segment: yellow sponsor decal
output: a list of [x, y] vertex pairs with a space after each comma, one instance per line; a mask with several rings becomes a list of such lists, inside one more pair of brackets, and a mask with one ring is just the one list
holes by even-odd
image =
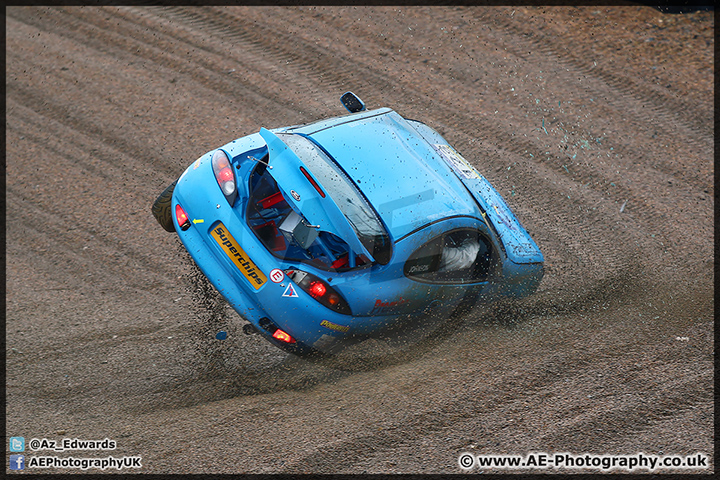
[[332, 330], [343, 332], [345, 332], [349, 331], [349, 327], [333, 323], [326, 320], [323, 320], [320, 325]]
[[221, 222], [217, 227], [212, 230], [212, 236], [222, 248], [228, 256], [246, 278], [257, 291], [267, 280], [267, 278], [242, 249], [223, 224]]

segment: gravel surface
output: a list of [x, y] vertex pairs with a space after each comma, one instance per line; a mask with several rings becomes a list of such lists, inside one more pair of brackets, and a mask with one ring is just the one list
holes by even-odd
[[[142, 456], [142, 473], [460, 473], [460, 453], [525, 455], [529, 453], [709, 455], [711, 465], [691, 472], [714, 472], [713, 411], [714, 11], [668, 15], [649, 7], [337, 7], [7, 7], [6, 12], [6, 245], [7, 435], [29, 438], [114, 439], [118, 447], [110, 452], [41, 452], [62, 457]], [[160, 229], [149, 211], [152, 200], [198, 156], [233, 139], [256, 131], [344, 114], [337, 98], [352, 89], [372, 108], [387, 106], [436, 128], [496, 186], [542, 249], [548, 269], [538, 292], [527, 300], [481, 305], [434, 337], [398, 354], [360, 362], [310, 362], [283, 353], [260, 338], [240, 334], [242, 321], [208, 290], [175, 236]], [[224, 342], [213, 337], [220, 328], [230, 333]], [[508, 472], [485, 467], [472, 472]], [[81, 472], [51, 468], [41, 472]]]

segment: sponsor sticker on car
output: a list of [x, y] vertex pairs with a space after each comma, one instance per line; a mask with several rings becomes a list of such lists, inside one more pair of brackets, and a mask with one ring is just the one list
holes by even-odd
[[224, 225], [220, 222], [211, 232], [212, 236], [217, 242], [235, 265], [256, 290], [260, 288], [268, 279], [250, 258], [228, 231]]
[[270, 271], [270, 278], [272, 282], [277, 283], [281, 283], [284, 279], [284, 274], [282, 270], [276, 268]]
[[282, 293], [282, 297], [294, 298], [298, 298], [299, 296], [296, 291], [292, 283], [290, 283], [286, 288], [283, 294]]
[[443, 159], [453, 167], [457, 171], [459, 175], [467, 179], [479, 179], [480, 175], [474, 167], [452, 147], [449, 145], [437, 144], [433, 144], [433, 146]]
[[349, 331], [349, 327], [347, 326], [336, 324], [327, 320], [321, 320], [323, 321], [319, 324], [322, 326], [332, 330], [342, 332], [344, 333]]

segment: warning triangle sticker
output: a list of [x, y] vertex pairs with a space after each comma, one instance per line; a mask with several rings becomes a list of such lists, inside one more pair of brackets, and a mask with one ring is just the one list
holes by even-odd
[[283, 294], [281, 295], [284, 297], [289, 297], [294, 298], [298, 297], [298, 295], [295, 290], [293, 286], [294, 285], [290, 283]]

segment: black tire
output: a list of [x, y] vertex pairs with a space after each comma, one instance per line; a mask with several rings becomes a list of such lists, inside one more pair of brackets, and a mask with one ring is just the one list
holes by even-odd
[[160, 225], [167, 231], [172, 233], [176, 231], [173, 223], [171, 207], [173, 191], [177, 183], [177, 179], [165, 189], [156, 199], [152, 206], [152, 213]]

